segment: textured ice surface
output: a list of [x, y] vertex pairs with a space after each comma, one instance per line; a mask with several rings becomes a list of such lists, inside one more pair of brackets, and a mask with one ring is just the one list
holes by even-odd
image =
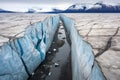
[[0, 46], [4, 44], [4, 43], [9, 41], [9, 39], [13, 38], [11, 39], [18, 37], [22, 37], [24, 34], [26, 28], [30, 25], [36, 22], [42, 21], [47, 17], [49, 17], [55, 14], [26, 14], [22, 13], [24, 14], [20, 13], [15, 14], [13, 13], [7, 13], [9, 14], [5, 13], [6, 14], [2, 13], [0, 15]]
[[[2, 37], [1, 37], [1, 41], [5, 41], [6, 40], [7, 43], [4, 43], [0, 48], [0, 63], [1, 61], [0, 68], [0, 80], [25, 80], [29, 77], [28, 76], [32, 74], [32, 73], [45, 58], [46, 52], [50, 46], [51, 43], [54, 36], [55, 32], [57, 29], [59, 25], [59, 16], [54, 16], [49, 18], [48, 18], [43, 21], [39, 22], [30, 25], [25, 29], [24, 27], [24, 35], [20, 37], [13, 37], [15, 38], [9, 36], [12, 36], [11, 34], [6, 36], [8, 36], [10, 37], [9, 40], [9, 41], [6, 39], [3, 40], [2, 38], [3, 37], [7, 35], [3, 34], [2, 35], [2, 30], [1, 33]], [[18, 25], [15, 30], [14, 28], [14, 31], [9, 31], [9, 29], [7, 34], [11, 32], [13, 32], [17, 30], [19, 31], [19, 29]], [[7, 31], [8, 28], [6, 28], [6, 31]]]
[[65, 17], [67, 16], [61, 15], [61, 18], [65, 27], [67, 31], [67, 33], [71, 40], [71, 49], [72, 65], [72, 77], [73, 79], [71, 80], [105, 80], [105, 78], [102, 72], [101, 71], [100, 67], [99, 67], [94, 58], [94, 56], [92, 51], [92, 47], [89, 45], [91, 44], [89, 44], [83, 40], [83, 39], [79, 34], [77, 30], [74, 25], [74, 21], [72, 19]]
[[[120, 14], [118, 13], [104, 13], [102, 14], [98, 13], [100, 14], [92, 13], [93, 14], [87, 13], [83, 14], [81, 13], [78, 13], [74, 14], [64, 14], [67, 16], [74, 19], [75, 21], [75, 26], [79, 32], [80, 35], [83, 36], [84, 40], [85, 40], [91, 44], [93, 48], [93, 49], [95, 55], [99, 53], [103, 53], [97, 57], [96, 58], [97, 61], [102, 69], [102, 71], [105, 75], [108, 80], [120, 80], [120, 42], [119, 44], [120, 38], [120, 28], [119, 30], [120, 24]], [[104, 49], [109, 48], [106, 50]], [[115, 35], [115, 36], [112, 35], [116, 34]], [[113, 37], [112, 38], [112, 39], [109, 38]]]

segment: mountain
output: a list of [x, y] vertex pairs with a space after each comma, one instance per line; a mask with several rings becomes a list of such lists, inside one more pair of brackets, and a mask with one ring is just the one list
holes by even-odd
[[25, 12], [28, 13], [45, 13], [54, 12], [54, 11], [58, 12], [57, 9], [53, 9], [55, 10], [48, 8], [50, 9], [46, 8], [48, 9], [44, 8], [30, 8], [32, 9], [27, 9], [29, 10]]
[[29, 10], [25, 13], [37, 13], [42, 12], [42, 9], [40, 8], [32, 8], [28, 9]]
[[14, 13], [16, 12], [5, 10], [0, 8], [0, 13]]
[[120, 5], [116, 5], [108, 4], [101, 3], [97, 3], [93, 5], [95, 6], [87, 10], [87, 12], [120, 12]]
[[44, 12], [47, 13], [62, 13], [64, 11], [56, 8], [52, 8], [54, 9], [51, 9], [51, 11]]
[[107, 4], [100, 2], [93, 4], [80, 4], [78, 3], [71, 6], [66, 10], [62, 12], [72, 13], [70, 12], [74, 13], [85, 12], [104, 12], [102, 13], [107, 12], [120, 12], [120, 4], [115, 4], [117, 5], [113, 4]]
[[80, 12], [84, 12], [86, 8], [87, 7], [83, 4], [78, 3], [76, 4], [75, 4], [69, 7], [67, 10], [66, 10], [62, 12], [66, 12], [71, 13], [71, 12], [75, 13]]
[[[41, 8], [35, 7], [31, 8], [24, 12], [27, 13], [98, 13], [96, 12], [103, 13], [108, 13], [106, 12], [115, 13], [120, 13], [120, 3], [118, 4], [113, 4], [100, 2], [96, 2], [98, 3], [92, 4], [80, 3], [74, 4], [69, 7], [65, 10], [60, 10], [56, 8]], [[15, 13], [15, 12], [2, 9], [0, 9], [0, 13]]]
[[36, 13], [37, 11], [33, 9], [27, 9], [29, 10], [25, 13]]
[[58, 8], [54, 8], [53, 7], [52, 12], [62, 12], [64, 10], [56, 9]]

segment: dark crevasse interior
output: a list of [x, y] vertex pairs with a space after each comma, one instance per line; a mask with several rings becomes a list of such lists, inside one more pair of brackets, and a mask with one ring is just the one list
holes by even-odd
[[67, 41], [66, 38], [66, 36], [64, 28], [61, 22], [60, 25], [60, 26], [56, 32], [50, 48], [48, 51], [47, 51], [45, 60], [43, 61], [41, 65], [39, 65], [39, 67], [35, 70], [34, 75], [30, 76], [28, 80], [72, 80], [71, 64], [70, 48], [70, 46]]

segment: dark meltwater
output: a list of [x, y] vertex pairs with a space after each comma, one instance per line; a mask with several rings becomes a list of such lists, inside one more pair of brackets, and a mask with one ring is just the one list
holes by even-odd
[[67, 41], [66, 38], [64, 27], [61, 25], [56, 33], [54, 37], [54, 39], [49, 50], [48, 51], [46, 55], [46, 57], [45, 61], [42, 62], [42, 63], [36, 70], [28, 80], [72, 80], [71, 65], [70, 49], [70, 46]]

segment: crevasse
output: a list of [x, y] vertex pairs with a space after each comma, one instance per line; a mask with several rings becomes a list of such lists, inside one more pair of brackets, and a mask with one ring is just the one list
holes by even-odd
[[74, 25], [74, 20], [71, 19], [61, 14], [59, 19], [59, 16], [55, 16], [48, 18], [41, 22], [38, 22], [32, 25], [28, 26], [23, 37], [12, 40], [9, 42], [3, 45], [0, 49], [0, 80], [27, 80], [27, 79], [38, 66], [45, 58], [46, 53], [50, 46], [53, 39], [54, 35], [56, 31], [59, 26], [59, 23], [60, 19], [63, 23], [66, 30], [66, 34], [68, 41], [71, 45], [71, 49], [72, 65], [72, 80], [105, 80], [105, 78], [99, 66], [94, 57], [90, 44], [84, 41], [77, 31], [77, 30]]

